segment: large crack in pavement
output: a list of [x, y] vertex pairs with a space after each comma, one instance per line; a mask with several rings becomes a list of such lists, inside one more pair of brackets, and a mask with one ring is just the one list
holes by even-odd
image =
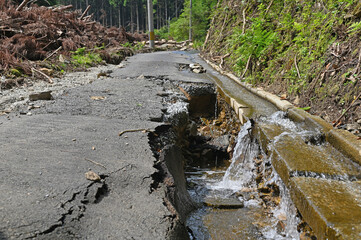
[[[63, 213], [58, 221], [52, 225], [47, 229], [39, 233], [34, 234], [29, 238], [34, 238], [54, 232], [57, 228], [62, 227], [66, 224], [73, 221], [79, 221], [83, 217], [87, 207], [90, 204], [98, 204], [109, 194], [111, 190], [105, 180], [112, 175], [128, 168], [128, 166], [131, 171], [132, 165], [128, 164], [123, 167], [119, 169], [108, 174], [104, 174], [100, 175], [101, 181], [94, 181], [89, 184], [81, 190], [72, 193], [72, 197], [68, 200], [60, 204], [60, 208], [64, 209], [65, 213]], [[71, 189], [64, 191], [65, 195], [67, 191], [71, 191]]]
[[[182, 181], [182, 174], [174, 171], [174, 166], [170, 163], [175, 159], [180, 163], [182, 154], [176, 145], [182, 140], [180, 124], [188, 124], [187, 114], [180, 112], [175, 119], [169, 113], [169, 106], [179, 103], [182, 108], [187, 105], [187, 99], [178, 87], [180, 82], [175, 83], [175, 78], [180, 79], [177, 64], [168, 53], [155, 53], [161, 62], [156, 62], [156, 68], [163, 64], [171, 66], [162, 75], [160, 70], [155, 71], [151, 61], [134, 60], [146, 65], [146, 70], [138, 68], [131, 61], [125, 69], [114, 69], [112, 77], [83, 82], [89, 84], [67, 89], [71, 84], [70, 80], [64, 89], [58, 88], [53, 100], [32, 102], [25, 100], [11, 108], [19, 110], [0, 117], [0, 191], [7, 194], [0, 194], [0, 239], [14, 238], [19, 239], [84, 239], [91, 235], [93, 239], [111, 238], [116, 239], [176, 239], [179, 232], [184, 232], [184, 215], [176, 199], [181, 195], [178, 191], [176, 181]], [[96, 172], [102, 179], [97, 182], [89, 182], [84, 175], [89, 170]], [[137, 131], [129, 132], [118, 137], [118, 133], [130, 129], [155, 129], [147, 132]], [[153, 59], [154, 55], [140, 55], [138, 56]], [[22, 115], [21, 110], [26, 111], [26, 115]], [[174, 155], [178, 150], [179, 156]]]

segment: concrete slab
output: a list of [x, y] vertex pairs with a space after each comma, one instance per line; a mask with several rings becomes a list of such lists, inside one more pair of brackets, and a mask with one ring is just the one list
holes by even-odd
[[322, 146], [306, 143], [304, 139], [299, 136], [293, 135], [283, 135], [282, 137], [278, 137], [282, 132], [282, 128], [276, 125], [259, 124], [257, 127], [259, 139], [263, 149], [267, 150], [269, 145], [272, 145], [272, 153], [270, 153], [273, 165], [280, 176], [285, 183], [288, 184], [291, 177], [296, 176], [324, 177], [343, 180], [356, 179], [360, 177], [360, 166], [356, 164], [351, 160], [344, 156], [334, 148], [327, 142], [323, 143]]
[[291, 179], [290, 185], [292, 186], [291, 196], [305, 220], [311, 227], [315, 233], [318, 239], [361, 239], [361, 182], [345, 182], [332, 180], [300, 177], [296, 177]]
[[[283, 169], [279, 172], [286, 172], [287, 170], [289, 176], [298, 176], [303, 175], [313, 177], [324, 177], [343, 180], [348, 180], [356, 177], [357, 178], [360, 173], [360, 167], [355, 164], [349, 159], [344, 156], [327, 143], [323, 144], [323, 147], [307, 144], [306, 144], [302, 138], [298, 137], [285, 136], [275, 144], [273, 144], [274, 150], [272, 158], [272, 162], [277, 171]], [[287, 184], [287, 175], [281, 177]]]
[[326, 136], [328, 141], [332, 144], [344, 154], [352, 159], [359, 164], [361, 164], [361, 141], [357, 139], [359, 138], [349, 132], [341, 130], [334, 129], [330, 131], [329, 131]]

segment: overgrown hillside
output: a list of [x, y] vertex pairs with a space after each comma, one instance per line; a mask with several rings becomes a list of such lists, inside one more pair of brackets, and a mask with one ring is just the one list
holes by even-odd
[[352, 104], [342, 121], [354, 122], [361, 119], [360, 99], [356, 99], [361, 91], [360, 71], [361, 53], [361, 5], [355, 0], [252, 0], [245, 1], [233, 0], [219, 0], [215, 10], [203, 50], [211, 60], [221, 63], [223, 68], [233, 71], [246, 81], [263, 87], [267, 90], [289, 99], [294, 104], [304, 108], [310, 108], [311, 113], [318, 114], [332, 123]]

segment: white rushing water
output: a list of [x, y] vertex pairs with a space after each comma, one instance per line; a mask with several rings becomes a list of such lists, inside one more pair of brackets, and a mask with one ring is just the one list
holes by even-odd
[[[215, 190], [219, 192], [221, 190], [236, 192], [244, 188], [257, 188], [255, 179], [256, 175], [256, 168], [254, 159], [261, 154], [258, 144], [253, 140], [250, 132], [252, 127], [251, 125], [251, 121], [249, 121], [243, 125], [238, 135], [236, 147], [235, 147], [231, 163], [222, 179], [215, 183], [208, 185], [207, 188]], [[273, 168], [271, 179], [266, 182], [264, 186], [275, 184], [280, 188], [281, 203], [272, 211], [273, 215], [269, 220], [269, 224], [261, 230], [264, 239], [273, 239], [288, 240], [299, 239], [299, 234], [297, 230], [297, 226], [300, 221], [297, 215], [296, 209], [291, 200], [287, 189]], [[291, 121], [285, 117], [285, 113], [281, 112], [277, 112], [266, 119], [260, 120], [268, 124], [274, 124], [280, 126], [285, 130], [279, 137], [280, 139], [284, 135], [303, 134], [308, 133], [297, 126]], [[262, 200], [258, 199], [250, 199], [244, 203], [245, 207], [250, 208], [258, 207], [262, 204]], [[276, 229], [281, 219], [284, 224], [284, 229], [281, 233]], [[270, 163], [270, 159], [264, 154], [263, 164]], [[262, 169], [266, 169], [265, 165]]]
[[228, 189], [236, 191], [240, 190], [243, 187], [249, 186], [253, 180], [255, 175], [252, 170], [255, 168], [253, 159], [257, 156], [259, 152], [257, 151], [258, 147], [252, 140], [250, 133], [252, 127], [250, 120], [242, 126], [237, 138], [237, 143], [235, 147], [231, 164], [228, 168], [224, 176], [221, 181], [215, 184], [210, 188], [217, 189]]
[[[242, 126], [237, 138], [236, 143], [230, 165], [227, 169], [207, 169], [197, 168], [188, 173], [188, 181], [195, 186], [189, 191], [191, 195], [196, 202], [203, 203], [204, 199], [216, 199], [219, 201], [237, 198], [244, 203], [244, 207], [240, 209], [230, 210], [215, 209], [204, 207], [192, 214], [187, 223], [194, 236], [190, 239], [241, 239], [233, 234], [231, 238], [229, 232], [236, 233], [242, 232], [243, 239], [278, 240], [296, 240], [300, 238], [300, 233], [296, 230], [300, 220], [297, 216], [297, 211], [284, 184], [271, 164], [272, 155], [268, 156], [261, 151], [258, 142], [252, 136], [252, 123], [249, 121]], [[280, 134], [269, 146], [270, 148], [285, 137], [301, 137], [314, 136], [315, 132], [305, 130], [287, 118], [284, 112], [277, 112], [267, 118], [262, 118], [257, 120], [257, 124], [262, 123], [282, 130]], [[261, 171], [263, 186], [270, 189], [274, 186], [278, 187], [280, 200], [279, 204], [262, 200], [262, 193], [259, 191], [256, 179], [261, 174], [257, 171]], [[236, 221], [240, 221], [248, 226], [244, 228]], [[250, 229], [258, 229], [253, 233], [249, 234]], [[264, 205], [269, 203], [268, 208]], [[228, 217], [223, 217], [223, 214]]]
[[[300, 223], [300, 219], [297, 216], [297, 210], [292, 201], [288, 190], [274, 169], [273, 168], [272, 177], [268, 182], [264, 184], [267, 185], [276, 184], [280, 189], [280, 193], [281, 201], [279, 205], [272, 211], [274, 217], [269, 221], [273, 222], [268, 226], [261, 230], [263, 235], [266, 239], [289, 240], [297, 240], [300, 238], [300, 234], [297, 229], [298, 224]], [[284, 226], [284, 230], [281, 235], [277, 230], [277, 225], [279, 220], [283, 220], [285, 224]]]

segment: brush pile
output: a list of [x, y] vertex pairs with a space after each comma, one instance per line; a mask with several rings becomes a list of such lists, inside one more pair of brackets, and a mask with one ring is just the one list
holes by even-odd
[[0, 0], [0, 74], [11, 69], [15, 69], [25, 74], [31, 74], [34, 67], [34, 61], [43, 60], [51, 57], [57, 53], [68, 55], [79, 48], [85, 47], [91, 49], [97, 46], [116, 47], [124, 43], [144, 40], [140, 34], [134, 36], [127, 33], [124, 28], [117, 28], [113, 27], [109, 28], [103, 26], [99, 23], [91, 20], [91, 16], [85, 16], [86, 12], [82, 13], [79, 11], [68, 11], [73, 7], [70, 5], [53, 8], [41, 7], [33, 4], [28, 7], [16, 6], [5, 0]]

